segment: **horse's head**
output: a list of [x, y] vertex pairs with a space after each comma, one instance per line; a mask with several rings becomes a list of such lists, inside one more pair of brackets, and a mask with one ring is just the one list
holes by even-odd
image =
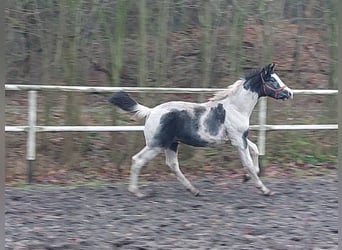
[[260, 77], [262, 82], [261, 93], [262, 91], [262, 96], [267, 96], [271, 97], [275, 99], [280, 99], [284, 100], [286, 99], [293, 98], [293, 92], [290, 88], [285, 85], [276, 73], [274, 73], [275, 64], [272, 63], [262, 69], [260, 73]]

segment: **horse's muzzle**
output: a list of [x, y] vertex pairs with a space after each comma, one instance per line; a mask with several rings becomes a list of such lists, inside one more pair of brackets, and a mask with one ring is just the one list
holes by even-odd
[[291, 89], [287, 88], [286, 88], [278, 94], [278, 99], [286, 100], [287, 99], [293, 99], [293, 91]]

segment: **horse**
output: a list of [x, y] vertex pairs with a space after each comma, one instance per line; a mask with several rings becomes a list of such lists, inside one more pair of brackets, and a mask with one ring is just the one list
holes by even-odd
[[195, 196], [200, 194], [199, 190], [193, 186], [180, 169], [178, 159], [178, 147], [180, 143], [198, 147], [213, 147], [230, 142], [237, 150], [243, 166], [247, 171], [246, 176], [254, 181], [255, 185], [265, 196], [274, 195], [272, 191], [263, 184], [259, 177], [259, 152], [257, 146], [248, 139], [249, 124], [250, 116], [260, 97], [269, 97], [284, 100], [293, 98], [293, 91], [287, 87], [275, 72], [275, 64], [271, 63], [260, 69], [254, 70], [225, 89], [214, 94], [208, 101], [201, 103], [178, 101], [165, 102], [152, 108], [137, 103], [130, 95], [123, 91], [115, 92], [108, 101], [122, 110], [130, 113], [139, 118], [145, 118], [144, 134], [146, 144], [144, 148], [132, 157], [132, 163], [130, 171], [130, 181], [128, 191], [139, 197], [144, 197], [138, 187], [138, 179], [141, 168], [161, 152], [165, 151], [166, 164], [175, 174], [180, 183]]

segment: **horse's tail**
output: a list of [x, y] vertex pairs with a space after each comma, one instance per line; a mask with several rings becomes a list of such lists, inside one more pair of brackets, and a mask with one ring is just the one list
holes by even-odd
[[127, 93], [123, 91], [119, 91], [114, 94], [109, 100], [109, 102], [123, 110], [129, 112], [133, 114], [139, 118], [143, 118], [148, 116], [150, 113], [151, 109], [145, 106], [138, 103]]

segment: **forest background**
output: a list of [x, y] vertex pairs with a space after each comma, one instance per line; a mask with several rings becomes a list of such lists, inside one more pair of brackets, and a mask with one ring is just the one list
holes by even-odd
[[[163, 0], [10, 0], [5, 12], [7, 77], [6, 84], [35, 84], [91, 86], [115, 86], [225, 88], [247, 72], [273, 62], [277, 64], [277, 72], [286, 84], [294, 89], [337, 89], [336, 67], [337, 57], [337, 0], [211, 0], [177, 0], [173, 1]], [[125, 179], [129, 172], [130, 157], [143, 147], [144, 141], [142, 132], [114, 132], [88, 133], [65, 132], [61, 133], [39, 133], [37, 140], [37, 158], [34, 168], [34, 182], [59, 183], [109, 181]], [[266, 153], [263, 162], [266, 176], [275, 177], [305, 175], [312, 176], [335, 173], [337, 161], [337, 131], [279, 131], [267, 132]], [[144, 124], [108, 105], [109, 94], [53, 92], [38, 92], [38, 125], [129, 125]], [[268, 100], [267, 124], [337, 124], [336, 96], [312, 95], [296, 95], [294, 100], [283, 102]], [[211, 175], [224, 177], [241, 175], [242, 168], [235, 149], [230, 145], [213, 149], [199, 149], [182, 145], [180, 151], [180, 163], [187, 175], [196, 176]], [[8, 133], [6, 135], [6, 183], [20, 183], [27, 180], [26, 133]], [[6, 125], [27, 125], [27, 91], [6, 91]], [[211, 96], [206, 94], [164, 94], [134, 93], [134, 97], [145, 105], [152, 107], [160, 103], [172, 100], [203, 101]], [[165, 165], [163, 157], [159, 157], [142, 170], [145, 180], [167, 178], [172, 175]], [[258, 106], [251, 117], [251, 124], [257, 124]], [[256, 142], [257, 132], [251, 130], [250, 138]]]

